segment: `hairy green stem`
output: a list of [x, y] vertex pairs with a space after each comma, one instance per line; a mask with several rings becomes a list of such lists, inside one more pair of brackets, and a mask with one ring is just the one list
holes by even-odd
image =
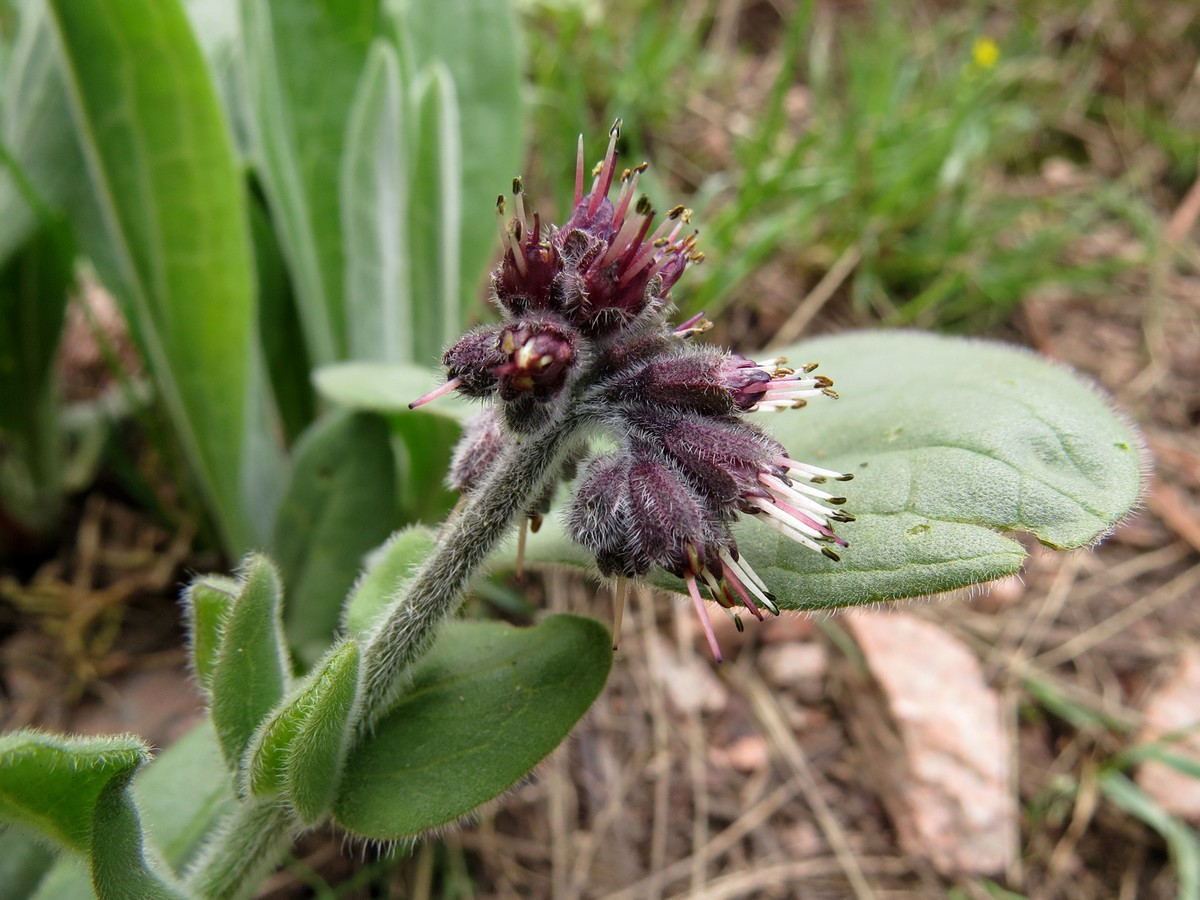
[[235, 900], [252, 897], [265, 877], [278, 867], [290, 849], [298, 828], [290, 814], [277, 798], [245, 798], [219, 827], [215, 837], [191, 868], [186, 880], [187, 896], [209, 900]]
[[458, 516], [447, 527], [441, 540], [370, 636], [364, 649], [362, 726], [368, 728], [391, 702], [407, 668], [426, 651], [442, 621], [457, 609], [467, 585], [501, 539], [559, 475], [580, 426], [580, 417], [569, 410], [538, 432], [508, 446], [483, 483], [474, 492]]
[[[426, 651], [442, 621], [456, 610], [468, 584], [501, 539], [559, 475], [585, 417], [568, 411], [537, 433], [509, 446], [457, 517], [447, 525], [442, 539], [366, 641], [363, 653], [360, 731], [368, 729], [393, 699], [409, 666]], [[204, 898], [233, 898], [250, 896], [259, 883], [284, 857], [299, 826], [279, 798], [247, 798], [240, 803], [192, 869], [187, 880], [189, 895]]]

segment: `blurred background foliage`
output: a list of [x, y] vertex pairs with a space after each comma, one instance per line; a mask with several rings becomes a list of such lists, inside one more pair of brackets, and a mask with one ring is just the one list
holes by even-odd
[[[1013, 337], [1023, 301], [1038, 295], [1098, 299], [1129, 269], [1159, 270], [1166, 257], [1162, 223], [1195, 183], [1200, 152], [1200, 11], [1192, 1], [806, 2], [799, 0], [439, 0], [97, 0], [0, 0], [0, 561], [24, 573], [55, 552], [91, 490], [116, 496], [231, 558], [254, 546], [279, 557], [290, 591], [288, 635], [305, 663], [325, 647], [363, 555], [399, 526], [440, 521], [454, 500], [440, 483], [463, 409], [450, 403], [399, 416], [403, 403], [436, 383], [440, 349], [454, 333], [492, 314], [484, 303], [486, 271], [496, 252], [493, 202], [519, 173], [544, 219], [561, 220], [571, 199], [577, 134], [593, 161], [614, 118], [624, 118], [623, 160], [653, 164], [643, 185], [658, 206], [691, 205], [707, 258], [675, 292], [683, 314], [704, 310], [719, 323], [714, 338], [744, 352], [846, 327], [911, 327]], [[143, 28], [144, 45], [107, 44], [106, 15]], [[528, 600], [495, 583], [481, 591], [512, 615], [527, 615]], [[122, 55], [140, 78], [96, 61]]]

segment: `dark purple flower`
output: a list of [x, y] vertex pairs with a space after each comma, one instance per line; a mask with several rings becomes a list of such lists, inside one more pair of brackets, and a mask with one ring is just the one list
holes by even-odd
[[[700, 314], [672, 328], [670, 289], [690, 264], [701, 261], [688, 209], [676, 206], [660, 219], [636, 187], [645, 165], [617, 171], [618, 121], [587, 193], [581, 137], [573, 210], [562, 228], [546, 224], [526, 209], [522, 182], [514, 180], [512, 218], [502, 197], [497, 205], [503, 254], [491, 278], [493, 297], [504, 318], [500, 324], [475, 329], [444, 353], [448, 381], [414, 406], [452, 390], [496, 404], [467, 427], [452, 464], [451, 482], [463, 492], [474, 492], [506, 444], [536, 435], [571, 416], [585, 433], [606, 432], [617, 448], [583, 462], [566, 518], [571, 537], [592, 552], [602, 575], [617, 578], [617, 632], [625, 582], [660, 568], [683, 579], [716, 659], [721, 659], [703, 593], [730, 613], [740, 629], [739, 606], [761, 619], [762, 609], [779, 610], [763, 579], [739, 553], [730, 527], [741, 515], [753, 516], [796, 542], [836, 561], [845, 542], [834, 527], [853, 518], [840, 510], [845, 500], [819, 486], [851, 476], [793, 461], [779, 442], [745, 420], [745, 412], [798, 407], [819, 394], [836, 398], [830, 379], [814, 374], [815, 364], [792, 370], [780, 359], [758, 362], [692, 342], [712, 325]], [[556, 455], [556, 480], [540, 480], [526, 518], [538, 522], [557, 483], [569, 478], [582, 453]]]

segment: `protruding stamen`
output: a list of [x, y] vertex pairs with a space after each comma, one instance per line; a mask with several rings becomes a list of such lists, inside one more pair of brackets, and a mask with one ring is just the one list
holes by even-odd
[[612, 228], [618, 231], [624, 222], [626, 213], [634, 195], [640, 175], [648, 168], [648, 163], [644, 162], [633, 169], [629, 180], [624, 180], [612, 221]]
[[524, 231], [529, 231], [526, 216], [526, 212], [523, 197], [523, 182], [522, 177], [518, 176], [513, 179], [512, 186], [516, 215], [517, 219], [521, 224]]
[[607, 195], [611, 185], [615, 168], [615, 152], [616, 144], [620, 134], [621, 119], [617, 118], [610, 130], [610, 140], [597, 182], [593, 189], [587, 212], [588, 217], [594, 216], [599, 208], [601, 202]]
[[503, 195], [497, 195], [496, 212], [497, 225], [501, 242], [502, 253], [506, 253], [512, 250], [511, 237], [507, 229], [505, 220], [506, 206], [506, 202]]
[[707, 610], [705, 603], [699, 592], [694, 575], [688, 574], [684, 579], [700, 621], [711, 652], [716, 662], [721, 663], [723, 659]]
[[408, 404], [410, 409], [415, 409], [428, 403], [458, 388], [462, 382], [461, 377], [455, 377], [417, 399]]
[[622, 575], [617, 578], [614, 596], [614, 605], [612, 639], [612, 650], [617, 651], [624, 610], [627, 594], [627, 578]]
[[581, 132], [578, 137], [577, 148], [577, 160], [574, 199], [573, 207], [578, 207], [582, 201], [583, 195], [583, 187], [585, 166], [584, 161], [584, 137]]
[[518, 534], [518, 544], [515, 565], [515, 575], [518, 580], [523, 580], [525, 575], [524, 566], [525, 555], [528, 527], [528, 518], [522, 516]]

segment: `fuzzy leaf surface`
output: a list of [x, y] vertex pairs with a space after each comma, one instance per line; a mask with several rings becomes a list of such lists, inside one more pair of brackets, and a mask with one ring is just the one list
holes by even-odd
[[275, 552], [289, 590], [284, 619], [289, 640], [303, 663], [312, 665], [332, 643], [343, 603], [369, 551], [383, 542], [400, 521], [395, 484], [395, 466], [388, 427], [377, 415], [337, 411], [312, 425], [297, 444], [291, 482], [278, 512], [274, 530]]
[[226, 546], [238, 551], [252, 543], [240, 493], [250, 369], [254, 293], [244, 199], [230, 136], [205, 62], [179, 1], [97, 0], [85, 4], [50, 0], [51, 18], [62, 54], [75, 125], [115, 257], [122, 290], [130, 292], [140, 337], [168, 413], [213, 509]]
[[24, 730], [0, 737], [0, 819], [33, 828], [62, 847], [86, 854], [91, 850], [96, 807], [105, 786], [118, 779], [122, 786], [138, 767], [149, 759], [149, 750], [141, 740], [130, 736], [91, 738], [67, 738]]
[[340, 166], [346, 138], [349, 109], [377, 26], [378, 0], [240, 0], [251, 117], [263, 180], [293, 278], [309, 357], [318, 364], [345, 357], [347, 345], [344, 297], [344, 263], [339, 200]]
[[147, 833], [164, 860], [179, 875], [199, 852], [216, 824], [233, 806], [235, 800], [215, 732], [210, 721], [204, 720], [157, 756], [152, 763], [141, 769], [133, 779], [132, 790]]
[[[457, 130], [453, 143], [463, 150], [455, 187], [458, 197], [442, 195], [441, 203], [453, 202], [460, 236], [458, 246], [460, 318], [466, 318], [477, 308], [483, 271], [496, 253], [495, 225], [484, 211], [491, 210], [497, 195], [505, 191], [520, 167], [524, 145], [521, 43], [514, 4], [505, 0], [444, 0], [436, 4], [407, 0], [397, 0], [391, 4], [398, 12], [398, 26], [413, 58], [413, 69], [418, 72], [435, 63], [444, 64], [457, 109], [446, 121]], [[457, 337], [454, 333], [441, 340]]]
[[[806, 409], [756, 416], [753, 420], [775, 435], [796, 459], [856, 475], [853, 481], [825, 486], [849, 498], [844, 508], [858, 519], [837, 529], [850, 543], [836, 563], [751, 520], [735, 527], [739, 550], [762, 575], [784, 609], [823, 609], [936, 594], [1018, 573], [1025, 556], [1023, 546], [1000, 532], [1030, 532], [1050, 548], [1083, 548], [1104, 535], [1129, 513], [1141, 490], [1140, 436], [1099, 393], [1077, 376], [1024, 350], [994, 343], [909, 332], [848, 333], [799, 344], [782, 351], [796, 365], [816, 360], [836, 384], [841, 400], [815, 399]], [[533, 562], [589, 565], [585, 552], [569, 543], [557, 521], [529, 541], [528, 558]], [[682, 583], [660, 572], [649, 580], [671, 590], [682, 591]]]
[[351, 106], [346, 148], [341, 167], [341, 209], [344, 241], [348, 343], [351, 358], [390, 361], [412, 361], [418, 342], [413, 326], [414, 310], [410, 281], [409, 212], [409, 166], [406, 156], [405, 88], [395, 47], [385, 39], [377, 37], [370, 49], [366, 66]]
[[348, 599], [343, 620], [344, 629], [357, 637], [365, 637], [378, 616], [386, 610], [389, 602], [402, 588], [399, 587], [434, 548], [435, 536], [431, 530], [416, 525], [397, 532], [380, 548], [371, 554], [365, 571]]
[[414, 668], [412, 686], [377, 724], [371, 735], [350, 754], [333, 812], [338, 822], [353, 833], [383, 841], [403, 839], [453, 821], [509, 789], [559, 744], [603, 688], [611, 663], [611, 636], [597, 621], [571, 616], [552, 616], [533, 628], [520, 629], [494, 622], [448, 622], [430, 652]]
[[211, 678], [211, 714], [227, 765], [231, 771], [239, 770], [246, 747], [262, 721], [284, 695], [289, 687], [290, 669], [283, 640], [280, 610], [282, 589], [278, 574], [271, 563], [263, 557], [251, 555], [245, 563], [238, 596], [226, 619], [219, 653]]

